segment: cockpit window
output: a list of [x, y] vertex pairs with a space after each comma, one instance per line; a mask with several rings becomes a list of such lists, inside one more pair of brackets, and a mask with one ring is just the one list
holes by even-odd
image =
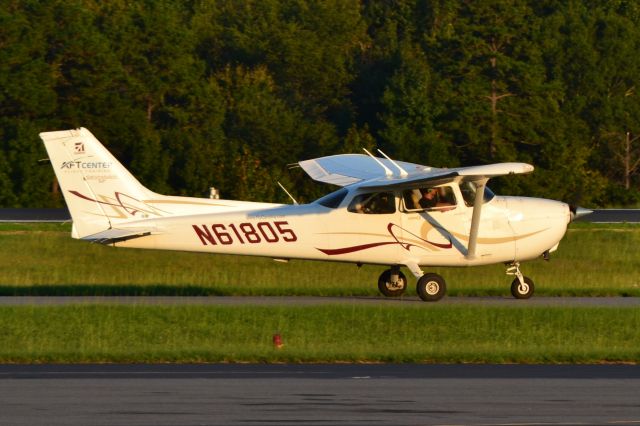
[[338, 190], [326, 195], [322, 197], [315, 202], [326, 207], [334, 209], [338, 207], [344, 199], [348, 192], [348, 189], [342, 188]]
[[441, 186], [439, 187], [424, 187], [411, 189], [403, 191], [404, 210], [410, 212], [414, 211], [435, 210], [450, 210], [456, 208], [456, 199], [452, 187], [448, 186]]
[[355, 196], [349, 205], [348, 212], [370, 214], [391, 214], [396, 212], [394, 194], [390, 192], [384, 192], [380, 193], [372, 193], [362, 194]]
[[[460, 185], [460, 190], [462, 194], [464, 200], [467, 207], [472, 207], [474, 204], [475, 195], [476, 191], [476, 187], [475, 183], [471, 182], [461, 182]], [[485, 186], [484, 196], [483, 203], [486, 203], [493, 199], [495, 195], [488, 186]]]

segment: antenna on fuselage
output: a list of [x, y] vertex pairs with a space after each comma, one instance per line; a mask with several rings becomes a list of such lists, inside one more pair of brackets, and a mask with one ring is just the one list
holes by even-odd
[[388, 156], [383, 152], [379, 149], [377, 149], [377, 151], [393, 164], [400, 172], [400, 176], [402, 177], [406, 177], [408, 174], [403, 168]]
[[298, 205], [298, 203], [296, 200], [286, 189], [278, 180], [277, 183], [280, 187], [289, 197], [293, 202], [296, 205]]
[[385, 171], [385, 175], [388, 177], [389, 177], [393, 176], [393, 172], [388, 168], [376, 157], [371, 154], [366, 148], [362, 148], [364, 151], [366, 153], [380, 165]]

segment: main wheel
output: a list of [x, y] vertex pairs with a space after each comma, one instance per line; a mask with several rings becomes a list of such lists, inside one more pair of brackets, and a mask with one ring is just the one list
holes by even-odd
[[378, 281], [378, 289], [384, 296], [389, 297], [398, 297], [402, 295], [406, 289], [407, 281], [405, 275], [400, 271], [398, 271], [398, 278], [396, 283], [391, 283], [391, 278], [392, 272], [390, 268], [381, 274]]
[[440, 300], [446, 293], [446, 284], [444, 279], [440, 275], [433, 273], [426, 273], [417, 281], [417, 292], [420, 298], [424, 301], [428, 301], [432, 302]]
[[523, 279], [524, 283], [522, 285], [517, 277], [513, 281], [511, 285], [511, 293], [515, 299], [528, 299], [533, 295], [534, 291], [534, 284], [533, 280], [528, 277], [524, 276]]

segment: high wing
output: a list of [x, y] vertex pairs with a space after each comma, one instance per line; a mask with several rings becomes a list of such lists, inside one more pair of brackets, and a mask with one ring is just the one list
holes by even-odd
[[420, 172], [415, 173], [406, 177], [378, 178], [362, 183], [361, 188], [366, 188], [372, 190], [404, 189], [416, 187], [416, 185], [441, 184], [455, 180], [477, 182], [484, 179], [488, 180], [493, 177], [505, 175], [529, 173], [535, 168], [533, 166], [525, 163], [515, 163], [499, 163], [486, 165], [446, 169], [430, 169], [430, 171]]
[[431, 168], [416, 164], [401, 161], [395, 162], [385, 159], [375, 159], [369, 156], [360, 154], [342, 154], [301, 161], [297, 164], [314, 180], [341, 186], [345, 186], [368, 180], [389, 176], [389, 171], [398, 170], [397, 165], [407, 171], [409, 175], [416, 172], [425, 172], [432, 169]]
[[[359, 183], [358, 187], [374, 191], [399, 190], [403, 189], [414, 188], [418, 185], [433, 185], [442, 184], [456, 180], [474, 182], [476, 189], [467, 252], [467, 258], [474, 259], [477, 245], [477, 239], [485, 187], [488, 180], [493, 177], [504, 175], [529, 173], [535, 169], [531, 164], [513, 162], [447, 169], [429, 167], [411, 163], [398, 162], [388, 159], [381, 159], [359, 154], [346, 154], [319, 158], [300, 162], [300, 166], [315, 180], [341, 186], [345, 186]], [[393, 169], [397, 170], [398, 174], [393, 173]]]
[[[314, 180], [341, 186], [346, 186], [361, 182], [360, 187], [372, 190], [399, 189], [407, 188], [422, 184], [446, 183], [459, 177], [463, 181], [477, 181], [503, 175], [528, 173], [533, 171], [533, 166], [525, 163], [499, 163], [486, 165], [446, 169], [429, 167], [417, 164], [372, 157], [360, 154], [343, 154], [302, 161], [297, 164]], [[399, 173], [392, 173], [395, 169]]]

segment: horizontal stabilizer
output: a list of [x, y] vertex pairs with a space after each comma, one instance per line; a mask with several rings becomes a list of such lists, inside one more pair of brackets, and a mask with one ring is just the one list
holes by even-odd
[[155, 228], [148, 227], [150, 228], [129, 228], [123, 229], [113, 228], [91, 235], [81, 238], [84, 240], [95, 242], [102, 244], [107, 244], [119, 241], [136, 238], [158, 233]]

